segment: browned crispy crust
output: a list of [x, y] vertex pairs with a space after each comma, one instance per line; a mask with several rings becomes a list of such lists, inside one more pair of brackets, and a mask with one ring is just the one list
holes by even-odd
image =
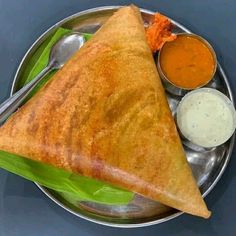
[[131, 6], [122, 8], [115, 13], [84, 47], [74, 55], [64, 67], [54, 75], [53, 79], [48, 83], [28, 102], [7, 121], [0, 129], [0, 149], [21, 155], [78, 173], [105, 181], [137, 193], [188, 213], [208, 218], [210, 214], [206, 207], [189, 167], [158, 75], [156, 69], [151, 52], [147, 44], [142, 20], [138, 8]]

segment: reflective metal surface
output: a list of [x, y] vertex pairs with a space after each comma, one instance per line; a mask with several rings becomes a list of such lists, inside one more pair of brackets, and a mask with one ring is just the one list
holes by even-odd
[[0, 105], [0, 125], [22, 104], [30, 93], [40, 82], [45, 76], [53, 70], [61, 68], [65, 63], [76, 51], [82, 47], [85, 42], [84, 36], [76, 32], [71, 34], [67, 35], [54, 44], [52, 48], [50, 53], [48, 65], [32, 80], [26, 85], [20, 89], [15, 93], [8, 99]]
[[[38, 187], [49, 197], [60, 206], [75, 215], [93, 222], [109, 226], [126, 228], [147, 226], [164, 222], [174, 218], [183, 213], [156, 202], [146, 199], [141, 196], [136, 195], [133, 201], [129, 205], [116, 206], [112, 206], [79, 201], [75, 202], [69, 202], [55, 192], [40, 186]], [[234, 141], [234, 135], [228, 142], [214, 149], [208, 150], [193, 150], [189, 147], [185, 147], [186, 154], [203, 196], [206, 196], [213, 188], [220, 178], [227, 165], [233, 149]], [[42, 35], [33, 45], [26, 54], [21, 63], [16, 74], [12, 89], [12, 94], [19, 89], [18, 85], [28, 61], [40, 45], [55, 31], [57, 27], [62, 26], [77, 31], [89, 33], [94, 33], [108, 18], [120, 6], [109, 6], [92, 9], [78, 13], [67, 18], [55, 25]], [[224, 93], [233, 101], [232, 93], [230, 89], [226, 75], [219, 64], [213, 80], [206, 86], [218, 89]], [[176, 107], [180, 100], [180, 97], [167, 93], [168, 100], [174, 116], [176, 111]], [[145, 24], [148, 24], [153, 14], [152, 11], [142, 10], [142, 15]], [[190, 33], [190, 31], [176, 22], [172, 21], [175, 25], [174, 32], [178, 33], [185, 32]]]

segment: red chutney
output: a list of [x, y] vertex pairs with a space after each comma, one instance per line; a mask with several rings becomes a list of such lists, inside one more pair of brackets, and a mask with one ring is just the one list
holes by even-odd
[[174, 41], [165, 43], [161, 50], [160, 57], [160, 64], [162, 71], [166, 77], [170, 82], [178, 87], [188, 89], [192, 89], [200, 87], [204, 85], [211, 80], [214, 74], [215, 70], [215, 62], [213, 54], [205, 43], [199, 39], [193, 36], [182, 35], [178, 35]]
[[146, 31], [146, 36], [148, 44], [152, 52], [154, 53], [157, 51], [159, 51], [165, 42], [169, 42], [175, 39], [176, 39], [176, 35], [172, 33], [172, 26], [173, 26], [170, 20], [165, 16], [159, 13], [156, 13], [152, 22], [147, 28]]

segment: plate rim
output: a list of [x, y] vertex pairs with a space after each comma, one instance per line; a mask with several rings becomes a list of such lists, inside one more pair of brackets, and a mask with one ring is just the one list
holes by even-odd
[[[59, 27], [64, 23], [69, 21], [77, 17], [99, 11], [116, 10], [126, 5], [106, 5], [98, 7], [91, 8], [75, 13], [64, 18], [56, 23], [50, 27], [39, 36], [29, 48], [24, 55], [19, 64], [16, 71], [12, 84], [10, 92], [10, 96], [12, 96], [16, 90], [19, 75], [22, 67], [25, 61], [32, 52], [33, 49], [42, 42], [47, 35], [51, 33], [52, 30], [55, 30]], [[163, 218], [146, 222], [138, 223], [126, 223], [122, 224], [120, 223], [108, 222], [96, 219], [90, 217], [82, 214], [71, 209], [59, 201], [44, 187], [35, 182], [35, 183], [40, 190], [55, 203], [67, 211], [76, 216], [89, 221], [95, 223], [106, 226], [122, 228], [133, 228], [144, 227], [162, 223], [166, 222], [179, 216], [185, 213], [180, 211]], [[219, 173], [215, 179], [202, 196], [205, 197], [211, 192], [221, 178], [227, 166], [232, 155], [235, 143], [235, 132], [230, 140], [228, 155], [227, 155]], [[218, 69], [222, 75], [228, 91], [229, 96], [234, 106], [235, 106], [234, 97], [230, 84], [229, 80], [219, 62], [217, 60], [217, 65]], [[193, 32], [180, 23], [168, 17], [171, 21], [173, 23], [188, 33], [192, 33]], [[140, 8], [140, 12], [150, 14], [155, 14], [155, 12], [144, 8]]]

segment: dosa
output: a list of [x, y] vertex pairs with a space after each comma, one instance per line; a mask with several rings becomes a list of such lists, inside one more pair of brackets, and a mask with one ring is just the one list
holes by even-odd
[[147, 44], [143, 23], [139, 9], [134, 6], [120, 8], [98, 31], [53, 77], [38, 93], [9, 118], [5, 124], [0, 128], [0, 149], [77, 173], [104, 181], [139, 194], [185, 212], [207, 218], [210, 214], [203, 200], [188, 163], [168, 105], [167, 100], [150, 49]]

